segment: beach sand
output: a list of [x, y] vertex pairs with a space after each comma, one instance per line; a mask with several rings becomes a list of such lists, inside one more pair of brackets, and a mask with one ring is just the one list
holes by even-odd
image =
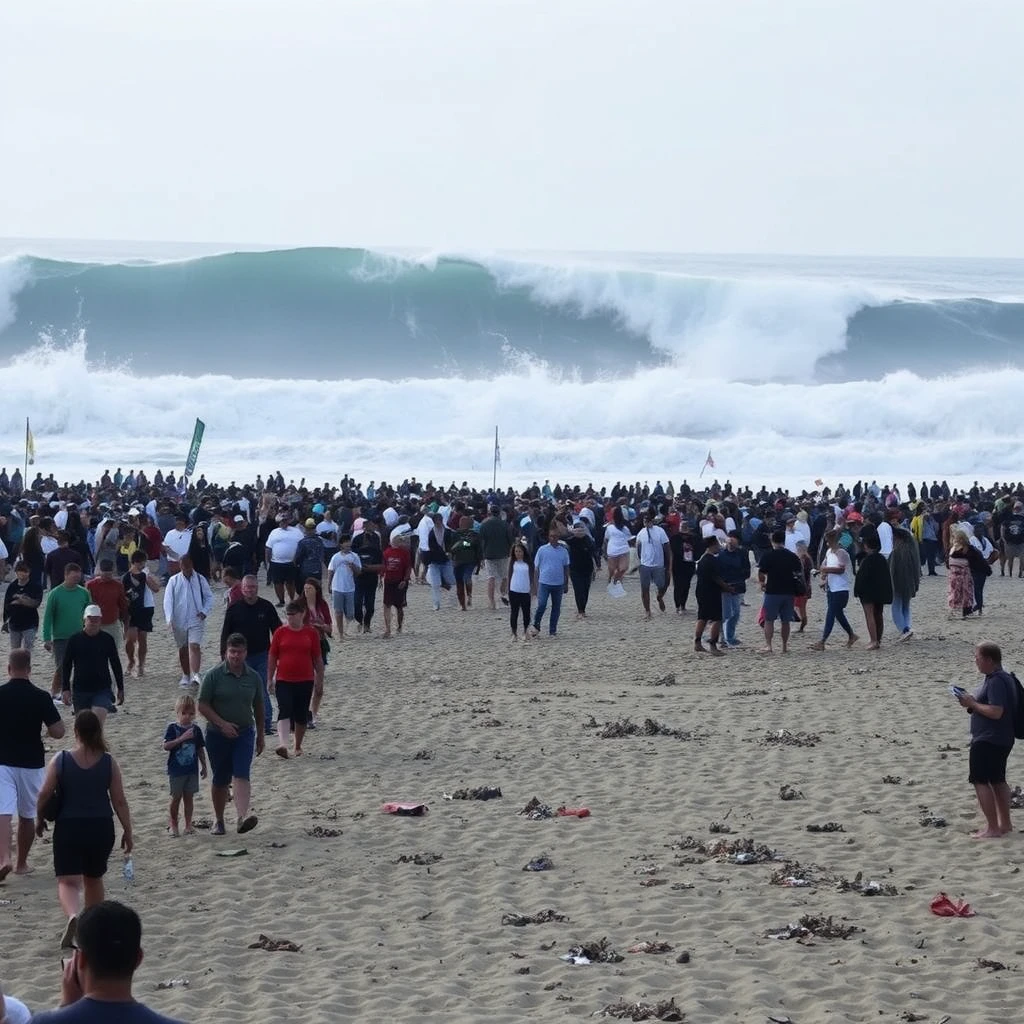
[[[156, 627], [146, 681], [128, 680], [126, 705], [108, 725], [108, 738], [122, 766], [136, 831], [135, 883], [127, 887], [116, 851], [108, 874], [107, 896], [131, 902], [143, 917], [146, 959], [136, 976], [136, 996], [159, 1011], [199, 1024], [261, 1020], [506, 1022], [586, 1019], [614, 1002], [674, 1000], [689, 1022], [746, 1021], [1007, 1021], [1024, 996], [1024, 919], [1020, 906], [1024, 837], [979, 843], [967, 835], [980, 821], [967, 773], [968, 719], [947, 692], [950, 681], [974, 687], [973, 644], [981, 637], [1002, 642], [1008, 668], [1021, 670], [1020, 612], [1024, 581], [998, 577], [989, 580], [985, 619], [947, 622], [944, 579], [925, 579], [913, 607], [916, 637], [897, 645], [893, 628], [881, 652], [843, 648], [841, 633], [823, 655], [806, 649], [819, 636], [825, 601], [816, 589], [809, 630], [787, 657], [759, 658], [755, 592], [739, 626], [744, 648], [719, 659], [692, 653], [693, 614], [641, 621], [637, 578], [627, 577], [628, 597], [612, 601], [599, 578], [587, 622], [578, 622], [568, 596], [558, 638], [511, 644], [506, 611], [488, 611], [481, 583], [473, 609], [431, 611], [428, 587], [412, 587], [407, 632], [389, 643], [373, 636], [349, 636], [333, 650], [321, 720], [299, 761], [264, 755], [253, 768], [255, 832], [224, 837], [167, 838], [163, 732], [178, 696], [177, 671], [165, 627]], [[60, 918], [48, 844], [36, 843], [31, 860], [36, 873], [0, 885], [0, 975], [7, 990], [37, 1009], [57, 1005], [60, 985]], [[800, 865], [811, 886], [796, 889], [770, 883], [784, 862], [739, 864], [681, 843], [688, 835], [705, 844], [749, 839]], [[860, 929], [847, 938], [767, 938], [805, 914]], [[570, 965], [559, 958], [573, 946], [604, 938], [624, 959], [610, 964]], [[601, 738], [595, 723], [654, 720], [683, 734]], [[588, 807], [591, 817], [531, 821], [516, 813], [535, 795], [544, 804]], [[929, 912], [929, 901], [940, 891], [969, 900], [978, 915], [945, 920]], [[518, 927], [502, 924], [502, 914], [550, 910], [569, 920]], [[869, 897], [837, 888], [860, 873], [899, 892]], [[444, 800], [441, 793], [478, 785], [501, 787], [501, 800]], [[389, 800], [425, 801], [426, 817], [393, 817], [379, 810]], [[250, 949], [261, 934], [301, 945], [299, 953]], [[766, 742], [781, 730], [818, 736], [812, 747]], [[663, 955], [626, 952], [645, 939], [668, 942]], [[204, 782], [196, 818], [211, 818], [208, 784]], [[548, 872], [522, 870], [543, 853], [555, 864]], [[978, 958], [1000, 961], [1012, 969], [989, 973]], [[433, 864], [399, 863], [418, 854], [440, 856]], [[158, 984], [183, 977], [189, 986], [157, 991]], [[780, 800], [784, 784], [800, 790], [802, 799]], [[946, 819], [945, 828], [919, 823], [928, 813]], [[341, 831], [333, 839], [310, 836], [316, 827]], [[37, 645], [37, 683], [49, 675]], [[1020, 781], [1018, 754], [1010, 759], [1010, 782]], [[833, 821], [842, 832], [807, 832]], [[865, 635], [859, 605], [850, 620]], [[219, 632], [219, 605], [209, 635]]]

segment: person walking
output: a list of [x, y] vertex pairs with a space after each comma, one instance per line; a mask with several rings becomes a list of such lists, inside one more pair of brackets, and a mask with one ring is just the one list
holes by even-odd
[[513, 642], [518, 639], [518, 622], [521, 616], [524, 641], [529, 639], [530, 632], [531, 596], [535, 588], [533, 567], [525, 544], [517, 540], [512, 547], [507, 575], [509, 580], [510, 622]]
[[922, 576], [921, 561], [919, 547], [911, 531], [900, 527], [893, 527], [893, 547], [889, 562], [893, 596], [891, 612], [894, 624], [899, 632], [899, 641], [906, 641], [913, 636], [911, 613], [911, 601], [917, 594]]
[[294, 753], [296, 757], [303, 756], [302, 744], [309, 724], [311, 704], [315, 696], [323, 696], [324, 667], [319, 634], [313, 627], [304, 623], [306, 608], [304, 601], [289, 602], [286, 608], [287, 623], [276, 630], [272, 639], [268, 659], [268, 686], [271, 693], [277, 693], [278, 709], [277, 733], [279, 741], [274, 753], [286, 760], [289, 756], [288, 742], [290, 732], [294, 732]]
[[[7, 665], [8, 682], [0, 687], [0, 883], [12, 870], [17, 874], [28, 874], [27, 856], [34, 840], [38, 794], [45, 775], [45, 753], [41, 736], [43, 729], [51, 739], [61, 739], [65, 734], [65, 728], [49, 694], [31, 683], [31, 651], [17, 647], [9, 653]], [[13, 866], [10, 859], [13, 821], [18, 818], [16, 862]]]
[[597, 570], [597, 551], [584, 519], [580, 518], [573, 522], [571, 534], [565, 542], [569, 552], [569, 573], [576, 605], [578, 619], [585, 619], [591, 586]]
[[950, 618], [966, 618], [972, 614], [974, 602], [974, 582], [971, 573], [970, 553], [972, 549], [968, 535], [965, 530], [958, 528], [950, 531], [950, 548], [946, 559], [947, 573], [947, 600]]
[[267, 684], [267, 663], [270, 644], [274, 632], [282, 623], [274, 605], [268, 600], [259, 596], [258, 578], [250, 573], [241, 580], [241, 599], [228, 607], [223, 620], [220, 641], [220, 655], [222, 662], [226, 658], [228, 640], [232, 635], [239, 634], [244, 637], [246, 644], [245, 664], [256, 672], [261, 679], [264, 707], [262, 717], [258, 716], [257, 721], [263, 720], [264, 735], [274, 735], [273, 706]]
[[671, 576], [671, 552], [668, 535], [656, 521], [656, 517], [654, 511], [648, 511], [644, 526], [636, 535], [636, 543], [641, 591], [641, 598], [645, 619], [650, 620], [652, 616], [650, 600], [650, 593], [652, 582], [656, 589], [656, 598], [660, 611], [665, 612], [664, 598]]
[[736, 631], [740, 618], [743, 599], [751, 572], [750, 558], [747, 549], [742, 546], [740, 533], [735, 530], [728, 532], [726, 547], [719, 551], [717, 559], [717, 573], [728, 589], [720, 588], [723, 643], [726, 648], [739, 647], [741, 642], [736, 638]]
[[492, 504], [489, 508], [487, 517], [480, 526], [479, 537], [481, 543], [485, 577], [487, 581], [488, 602], [491, 610], [496, 610], [496, 596], [499, 596], [503, 604], [508, 604], [508, 581], [507, 572], [511, 547], [511, 537], [507, 522], [503, 518], [499, 507]]
[[109, 713], [115, 713], [113, 686], [117, 688], [117, 705], [124, 704], [124, 683], [121, 662], [113, 637], [102, 629], [101, 621], [102, 613], [98, 605], [90, 605], [85, 608], [83, 629], [67, 641], [62, 669], [62, 699], [64, 704], [73, 706], [75, 713], [88, 709], [94, 709], [102, 724]]
[[557, 526], [551, 526], [548, 535], [548, 543], [539, 547], [534, 559], [534, 579], [538, 601], [531, 632], [532, 637], [539, 635], [541, 624], [549, 599], [551, 603], [551, 611], [549, 621], [549, 636], [556, 636], [563, 595], [568, 586], [569, 566], [569, 551], [559, 540], [560, 532]]
[[785, 531], [777, 530], [771, 534], [772, 548], [763, 555], [758, 566], [758, 576], [760, 588], [764, 595], [762, 608], [764, 619], [763, 627], [765, 644], [760, 653], [769, 655], [773, 653], [774, 622], [779, 619], [783, 654], [787, 653], [791, 624], [795, 617], [794, 598], [799, 587], [802, 592], [803, 566], [796, 554], [786, 548], [787, 536]]
[[824, 535], [825, 552], [819, 571], [826, 594], [826, 616], [821, 640], [810, 647], [822, 652], [836, 622], [847, 633], [847, 647], [852, 647], [859, 639], [848, 622], [845, 612], [853, 583], [852, 560], [841, 542], [842, 530], [834, 527]]
[[81, 629], [85, 608], [92, 603], [88, 590], [81, 585], [82, 567], [77, 563], [70, 563], [64, 567], [64, 578], [61, 586], [51, 589], [45, 605], [42, 630], [45, 649], [53, 654], [55, 668], [51, 688], [52, 695], [56, 698], [61, 694], [64, 657], [68, 639]]
[[178, 684], [182, 688], [199, 685], [202, 654], [202, 644], [205, 638], [206, 620], [213, 608], [213, 595], [208, 581], [194, 569], [190, 555], [186, 554], [180, 558], [180, 570], [169, 578], [164, 594], [163, 603], [165, 618], [175, 641], [182, 674]]
[[242, 835], [256, 827], [259, 818], [250, 813], [251, 791], [251, 767], [253, 756], [260, 756], [264, 749], [264, 731], [255, 727], [263, 716], [263, 686], [259, 674], [246, 664], [247, 645], [245, 635], [233, 633], [226, 638], [224, 660], [205, 673], [197, 699], [198, 710], [208, 723], [205, 739], [212, 780], [211, 797], [216, 821], [210, 833], [215, 836], [226, 835], [224, 816], [230, 785], [237, 817], [237, 832]]
[[867, 650], [876, 650], [880, 648], [884, 630], [884, 606], [893, 602], [893, 586], [887, 559], [881, 553], [877, 532], [864, 530], [861, 535], [861, 544], [864, 555], [859, 567], [854, 586], [854, 596], [861, 600], [870, 641]]
[[14, 566], [15, 580], [9, 584], [4, 594], [2, 618], [4, 625], [8, 631], [12, 650], [22, 648], [31, 650], [39, 627], [39, 606], [42, 602], [43, 592], [41, 585], [30, 581], [28, 565], [20, 561]]
[[60, 806], [55, 819], [52, 846], [59, 901], [67, 921], [61, 944], [66, 949], [74, 944], [77, 916], [83, 910], [104, 900], [104, 877], [115, 841], [113, 817], [115, 812], [122, 826], [121, 849], [127, 857], [133, 850], [133, 830], [119, 763], [110, 753], [104, 737], [102, 721], [92, 709], [77, 713], [74, 724], [75, 746], [71, 751], [61, 751], [50, 760], [39, 794], [36, 833], [41, 838], [48, 826], [43, 811], [59, 786]]
[[[723, 654], [719, 647], [723, 610], [723, 597], [731, 592], [731, 588], [721, 577], [718, 565], [720, 546], [717, 536], [711, 534], [706, 539], [703, 553], [697, 564], [696, 579], [697, 620], [695, 624], [694, 650], [697, 654], [709, 652], [718, 657]], [[703, 633], [710, 623], [711, 629], [707, 649], [703, 645]]]

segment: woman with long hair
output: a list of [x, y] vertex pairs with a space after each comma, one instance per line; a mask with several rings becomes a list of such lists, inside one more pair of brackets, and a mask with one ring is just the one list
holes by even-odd
[[19, 560], [29, 568], [29, 582], [45, 588], [44, 575], [45, 558], [41, 546], [40, 531], [38, 527], [32, 526], [25, 530], [23, 535]]
[[[330, 639], [333, 635], [333, 624], [330, 607], [324, 598], [321, 581], [311, 576], [304, 581], [302, 600], [305, 606], [304, 624], [315, 629], [319, 637], [322, 657], [326, 667], [330, 651]], [[315, 690], [312, 698], [309, 728], [315, 728], [316, 716], [318, 715], [323, 696], [322, 687], [319, 691]]]
[[893, 531], [893, 550], [890, 556], [889, 562], [893, 591], [893, 599], [891, 612], [894, 624], [900, 632], [899, 640], [907, 640], [913, 636], [910, 603], [918, 591], [921, 578], [921, 562], [918, 544], [911, 530], [895, 527]]
[[821, 586], [825, 589], [827, 603], [822, 639], [810, 647], [822, 652], [836, 622], [847, 633], [847, 647], [852, 647], [858, 639], [846, 617], [845, 610], [847, 606], [853, 581], [852, 561], [843, 543], [843, 530], [837, 527], [828, 531], [824, 536], [825, 552], [820, 565]]
[[968, 617], [973, 610], [975, 598], [970, 556], [971, 545], [966, 531], [961, 528], [954, 527], [950, 532], [950, 548], [946, 559], [947, 571], [947, 600], [950, 618]]
[[632, 539], [632, 535], [627, 523], [621, 505], [615, 505], [613, 509], [612, 522], [605, 527], [604, 552], [607, 563], [609, 576], [608, 593], [613, 596], [625, 596], [622, 580], [628, 571], [630, 559], [629, 554]]
[[195, 572], [209, 580], [211, 571], [211, 555], [206, 532], [206, 524], [200, 523], [194, 527], [188, 550]]
[[115, 812], [123, 828], [121, 847], [127, 857], [133, 849], [132, 825], [119, 765], [108, 749], [99, 717], [90, 709], [77, 713], [74, 725], [75, 745], [73, 749], [57, 753], [48, 766], [38, 797], [37, 836], [42, 837], [47, 825], [43, 810], [59, 786], [60, 807], [55, 820], [52, 846], [59, 901], [67, 921], [61, 946], [73, 945], [76, 917], [83, 908], [92, 906], [104, 900], [104, 877], [115, 840], [113, 817]]

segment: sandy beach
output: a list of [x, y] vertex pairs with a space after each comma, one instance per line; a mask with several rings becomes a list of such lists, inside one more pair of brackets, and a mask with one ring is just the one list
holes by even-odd
[[[165, 725], [173, 716], [178, 672], [163, 623], [153, 634], [147, 679], [128, 681], [126, 706], [108, 725], [108, 739], [122, 766], [136, 829], [135, 883], [127, 887], [116, 852], [108, 875], [107, 896], [129, 901], [143, 916], [146, 959], [136, 977], [136, 995], [157, 1010], [196, 1024], [259, 1020], [509, 1022], [587, 1019], [610, 1004], [674, 1000], [687, 1021], [1007, 1021], [1024, 995], [1024, 916], [1019, 916], [1024, 840], [971, 841], [980, 816], [967, 777], [968, 718], [947, 692], [949, 682], [976, 685], [971, 646], [982, 637], [1002, 643], [1007, 668], [1023, 669], [1019, 622], [1024, 580], [991, 578], [984, 620], [947, 621], [944, 578], [926, 579], [913, 605], [915, 638], [898, 645], [893, 629], [880, 652], [844, 648], [838, 635], [823, 655], [806, 649], [819, 636], [825, 603], [817, 589], [810, 605], [811, 626], [786, 657], [759, 658], [755, 592], [738, 630], [745, 647], [718, 659], [692, 653], [693, 614], [642, 621], [636, 577], [627, 578], [628, 598], [612, 601], [599, 579], [587, 622], [578, 622], [567, 598], [558, 639], [512, 644], [505, 611], [490, 612], [480, 592], [472, 609], [431, 611], [428, 587], [412, 587], [406, 634], [386, 644], [374, 633], [334, 643], [321, 719], [300, 760], [260, 757], [252, 775], [256, 831], [224, 837], [166, 837]], [[41, 1010], [59, 999], [61, 921], [48, 844], [36, 843], [33, 875], [0, 884], [0, 975], [7, 991]], [[856, 930], [847, 937], [769, 938], [807, 915]], [[963, 920], [934, 917], [928, 904], [940, 890], [970, 901], [978, 916]], [[621, 961], [571, 965], [559, 957], [605, 937]], [[547, 806], [589, 807], [590, 816], [531, 820], [517, 813], [534, 797]], [[649, 720], [678, 734], [602, 738], [603, 726]], [[414, 819], [380, 813], [388, 800], [425, 801], [430, 814]], [[501, 787], [500, 800], [444, 800], [441, 794], [481, 786]], [[515, 927], [501, 917], [547, 910], [568, 919]], [[734, 844], [777, 859], [744, 864], [716, 843]], [[249, 948], [261, 935], [298, 944], [298, 953]], [[223, 610], [218, 602], [203, 656], [211, 665]], [[896, 894], [842, 891], [859, 876]], [[645, 940], [672, 946], [661, 954], [627, 951]], [[50, 668], [37, 644], [35, 680], [46, 683]], [[204, 782], [196, 814], [210, 821], [209, 787]], [[522, 869], [543, 853], [554, 863], [547, 872]], [[772, 876], [803, 878], [807, 886], [773, 885]], [[1010, 783], [1019, 783], [1019, 753], [1010, 759]], [[1010, 969], [979, 968], [979, 960], [997, 961]], [[859, 605], [850, 620], [863, 633]]]

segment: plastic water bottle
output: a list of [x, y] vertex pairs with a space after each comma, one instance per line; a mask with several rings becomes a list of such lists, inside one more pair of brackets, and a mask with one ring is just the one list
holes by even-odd
[[135, 878], [135, 874], [133, 860], [131, 856], [127, 856], [124, 861], [123, 872], [123, 876], [126, 884], [132, 884]]

